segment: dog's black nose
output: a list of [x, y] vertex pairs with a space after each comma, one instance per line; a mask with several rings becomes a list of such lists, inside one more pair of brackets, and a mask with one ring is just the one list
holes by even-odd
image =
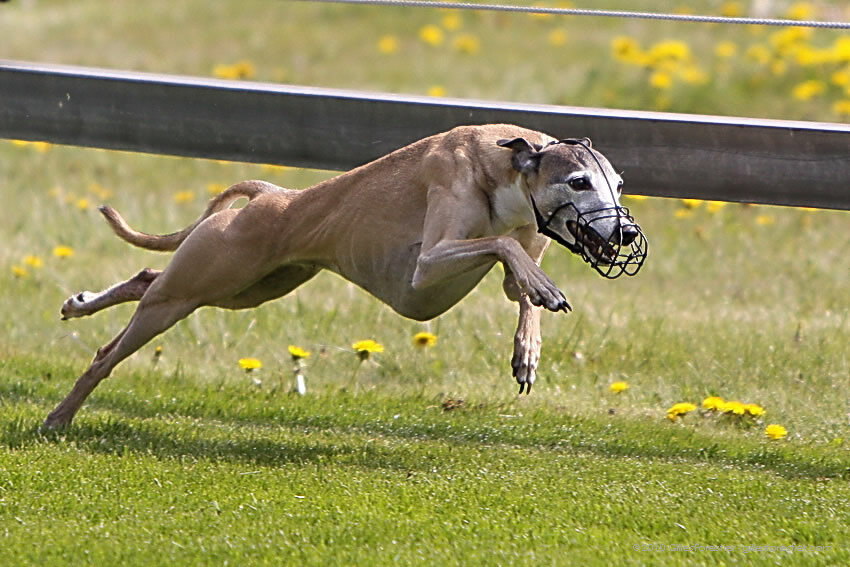
[[622, 227], [619, 233], [620, 238], [621, 242], [619, 244], [625, 245], [627, 246], [633, 243], [637, 237], [639, 233], [637, 228], [633, 225], [629, 224]]

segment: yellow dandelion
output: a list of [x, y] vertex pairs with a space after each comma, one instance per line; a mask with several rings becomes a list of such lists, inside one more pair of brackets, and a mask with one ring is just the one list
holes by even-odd
[[562, 29], [557, 29], [551, 31], [548, 35], [547, 40], [549, 44], [554, 47], [561, 47], [566, 45], [568, 37], [567, 33]]
[[757, 404], [752, 403], [744, 404], [744, 408], [745, 412], [751, 416], [755, 417], [759, 417], [764, 415], [766, 410]]
[[617, 381], [610, 384], [609, 389], [611, 392], [619, 394], [624, 391], [629, 389], [630, 387], [628, 383], [624, 381]]
[[674, 217], [678, 219], [687, 219], [693, 217], [694, 213], [694, 209], [682, 208], [678, 208], [674, 213]]
[[397, 37], [392, 35], [385, 35], [380, 37], [378, 41], [377, 46], [379, 52], [386, 55], [393, 54], [397, 52], [399, 48], [399, 42]]
[[689, 65], [679, 70], [679, 75], [687, 84], [696, 85], [701, 85], [707, 83], [709, 80], [709, 75], [699, 67], [694, 65]]
[[744, 415], [746, 410], [744, 404], [738, 401], [727, 401], [719, 408], [723, 413], [735, 415]]
[[751, 46], [747, 49], [746, 56], [761, 65], [765, 65], [769, 63], [771, 59], [771, 54], [768, 48], [760, 44], [756, 44]]
[[380, 353], [384, 351], [384, 346], [371, 339], [357, 341], [352, 344], [352, 348], [357, 352]]
[[255, 358], [242, 358], [238, 360], [239, 366], [248, 373], [262, 368], [262, 363], [259, 359]]
[[727, 402], [721, 397], [715, 396], [711, 396], [705, 398], [702, 402], [702, 407], [708, 410], [717, 411], [721, 411], [721, 407]]
[[667, 411], [667, 418], [674, 422], [678, 417], [683, 416], [688, 413], [694, 411], [697, 407], [694, 403], [683, 402], [672, 405]]
[[223, 64], [216, 65], [213, 70], [213, 75], [219, 78], [231, 80], [242, 79], [249, 79], [254, 77], [256, 73], [254, 65], [248, 61], [242, 61], [231, 65]]
[[370, 339], [358, 341], [352, 344], [352, 347], [356, 352], [361, 362], [364, 361], [370, 357], [372, 353], [380, 353], [384, 351], [384, 346], [373, 340]]
[[717, 44], [714, 49], [714, 52], [717, 57], [726, 59], [734, 57], [737, 53], [738, 48], [736, 43], [729, 41], [722, 41]]
[[654, 88], [661, 90], [670, 89], [673, 85], [673, 78], [669, 73], [662, 71], [654, 71], [649, 78], [649, 84]]
[[89, 186], [89, 192], [97, 196], [100, 200], [105, 200], [111, 197], [114, 193], [109, 189], [104, 187], [97, 183], [91, 183]]
[[175, 193], [173, 198], [175, 203], [182, 204], [192, 202], [195, 198], [195, 193], [190, 190], [178, 191], [180, 192]]
[[761, 214], [756, 217], [755, 222], [760, 226], [769, 226], [775, 224], [776, 221], [774, 216], [766, 214]]
[[446, 94], [446, 90], [443, 86], [437, 85], [429, 87], [427, 91], [427, 95], [433, 97], [444, 97]]
[[480, 43], [477, 37], [471, 34], [461, 34], [453, 40], [452, 45], [453, 49], [464, 54], [473, 55], [479, 52], [480, 48]]
[[294, 345], [288, 345], [288, 350], [294, 362], [303, 359], [309, 358], [311, 356], [311, 352]]
[[842, 69], [832, 73], [830, 79], [832, 84], [841, 87], [845, 87], [850, 85], [850, 69]]
[[699, 199], [687, 198], [685, 199], [681, 199], [682, 206], [688, 209], [695, 209], [701, 206], [704, 200]]
[[76, 200], [75, 204], [76, 208], [82, 211], [84, 211], [90, 208], [90, 203], [88, 199], [83, 197]]
[[52, 252], [55, 257], [62, 259], [69, 258], [73, 256], [75, 252], [70, 246], [63, 245], [59, 245], [54, 248]]
[[714, 214], [719, 212], [729, 204], [723, 201], [706, 201], [706, 209], [709, 213]]
[[649, 197], [644, 195], [632, 194], [626, 194], [628, 195], [624, 195], [624, 197], [632, 201], [644, 201], [648, 199]]
[[789, 19], [801, 21], [802, 20], [810, 20], [814, 17], [815, 11], [811, 3], [803, 2], [798, 2], [791, 5], [786, 13], [786, 17]]
[[445, 14], [441, 21], [442, 27], [448, 31], [457, 31], [462, 25], [462, 19], [460, 15], [455, 11]]
[[437, 341], [437, 336], [429, 332], [419, 332], [414, 335], [413, 340], [414, 345], [420, 348], [430, 347], [435, 345]]
[[765, 435], [771, 439], [776, 440], [786, 437], [788, 432], [787, 432], [786, 428], [781, 425], [777, 424], [769, 424], [765, 429]]
[[690, 48], [687, 43], [677, 40], [663, 40], [651, 46], [648, 53], [649, 57], [653, 64], [657, 64], [667, 60], [674, 61], [685, 61], [691, 59], [691, 53]]
[[625, 63], [635, 65], [643, 65], [648, 63], [646, 56], [641, 49], [638, 43], [635, 39], [628, 36], [616, 36], [611, 43], [611, 48], [614, 58]]
[[17, 278], [21, 278], [22, 279], [28, 277], [29, 274], [25, 267], [14, 265], [11, 268], [12, 275]]
[[832, 48], [832, 58], [835, 63], [850, 63], [850, 36], [845, 36], [838, 37], [835, 41]]
[[743, 8], [740, 2], [728, 1], [723, 3], [720, 7], [720, 15], [726, 17], [734, 18], [735, 17], [740, 17], [744, 14]]
[[43, 262], [42, 258], [36, 255], [26, 255], [22, 261], [24, 265], [29, 267], [35, 269], [41, 268], [43, 266]]
[[444, 41], [444, 33], [437, 25], [425, 25], [419, 31], [419, 38], [425, 43], [433, 47], [440, 46]]
[[844, 116], [850, 116], [850, 99], [843, 99], [833, 103], [832, 107], [833, 113]]
[[208, 183], [206, 189], [208, 194], [212, 196], [216, 196], [223, 192], [226, 188], [225, 184], [213, 183]]

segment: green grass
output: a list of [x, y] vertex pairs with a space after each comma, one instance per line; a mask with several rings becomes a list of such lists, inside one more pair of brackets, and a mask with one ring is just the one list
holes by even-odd
[[[531, 396], [518, 398], [508, 365], [517, 308], [502, 296], [498, 267], [461, 304], [428, 325], [402, 319], [356, 287], [325, 273], [284, 299], [244, 313], [202, 309], [130, 358], [95, 391], [71, 428], [58, 434], [39, 431], [41, 419], [66, 394], [95, 351], [125, 325], [133, 306], [120, 306], [93, 317], [61, 323], [57, 311], [66, 297], [83, 289], [99, 290], [148, 266], [163, 267], [168, 257], [129, 248], [111, 234], [94, 207], [108, 201], [139, 229], [167, 233], [190, 223], [203, 208], [208, 187], [256, 177], [298, 189], [332, 173], [60, 147], [21, 146], [0, 140], [0, 197], [5, 205], [0, 232], [0, 542], [4, 564], [405, 564], [768, 565], [842, 565], [850, 562], [846, 531], [850, 468], [847, 393], [850, 389], [850, 329], [847, 212], [728, 205], [718, 211], [666, 199], [626, 200], [650, 240], [650, 258], [638, 277], [606, 282], [565, 251], [552, 248], [543, 265], [576, 308], [570, 315], [546, 315], [540, 377]], [[844, 96], [835, 85], [811, 101], [794, 100], [790, 88], [813, 74], [827, 76], [834, 68], [789, 64], [778, 77], [740, 55], [723, 68], [712, 53], [717, 41], [769, 44], [771, 31], [582, 19], [546, 20], [493, 14], [467, 15], [436, 49], [416, 37], [423, 24], [445, 25], [443, 12], [386, 10], [293, 3], [148, 3], [111, 8], [96, 2], [6, 4], [0, 57], [203, 75], [219, 64], [251, 60], [258, 79], [324, 86], [422, 93], [437, 85], [453, 96], [719, 113], [835, 121], [832, 102]], [[684, 39], [711, 80], [700, 86], [677, 81], [668, 93], [646, 87], [650, 70], [622, 64], [610, 55], [611, 40], [631, 36], [645, 49], [662, 39]], [[695, 412], [674, 423], [665, 418], [667, 407], [711, 395], [760, 404], [768, 412], [759, 422]], [[289, 343], [313, 351], [305, 366], [308, 396], [293, 395]], [[352, 341], [378, 339], [387, 349], [359, 368]], [[461, 32], [478, 37], [481, 51], [471, 56], [450, 46]], [[440, 337], [435, 347], [419, 351], [410, 343], [413, 334], [426, 328]], [[385, 33], [398, 36], [398, 53], [379, 55], [375, 42]], [[775, 442], [763, 435], [766, 423], [782, 423], [790, 434]], [[241, 357], [258, 357], [264, 368], [248, 375], [236, 364]], [[817, 31], [806, 44], [829, 47], [837, 34]], [[842, 17], [842, 4], [815, 3], [822, 16]], [[547, 34], [563, 27], [567, 45], [548, 48]], [[55, 245], [72, 246], [75, 255], [61, 260], [51, 255]], [[717, 3], [692, 2], [693, 12], [717, 12]], [[611, 3], [610, 7], [657, 9], [653, 3]], [[607, 388], [621, 379], [631, 387], [617, 396]]]

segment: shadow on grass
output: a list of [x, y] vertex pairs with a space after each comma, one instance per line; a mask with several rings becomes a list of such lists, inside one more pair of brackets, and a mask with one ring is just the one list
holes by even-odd
[[5, 423], [2, 429], [2, 444], [12, 450], [19, 449], [39, 443], [60, 444], [72, 444], [75, 448], [96, 454], [124, 456], [132, 454], [149, 455], [164, 460], [203, 460], [217, 462], [231, 462], [273, 467], [291, 464], [299, 465], [338, 462], [374, 469], [417, 470], [415, 461], [405, 461], [406, 451], [384, 449], [367, 443], [341, 443], [308, 437], [282, 442], [252, 435], [251, 439], [245, 439], [243, 434], [233, 439], [212, 439], [186, 433], [185, 427], [178, 433], [171, 430], [167, 424], [133, 423], [116, 419], [102, 418], [84, 419], [68, 428], [59, 430], [46, 430], [29, 419], [18, 419]]
[[[35, 442], [71, 442], [86, 450], [103, 454], [142, 453], [170, 459], [193, 458], [252, 463], [271, 466], [335, 459], [371, 468], [414, 470], [428, 466], [421, 456], [396, 445], [391, 451], [350, 437], [351, 433], [408, 441], [425, 441], [467, 446], [495, 446], [522, 447], [555, 452], [584, 452], [607, 458], [645, 458], [698, 462], [770, 471], [788, 478], [850, 478], [850, 461], [846, 452], [831, 447], [770, 443], [758, 439], [719, 439], [709, 433], [628, 420], [572, 416], [552, 409], [539, 409], [519, 420], [506, 421], [499, 416], [506, 409], [499, 404], [446, 412], [433, 408], [435, 400], [418, 397], [396, 399], [368, 393], [357, 397], [339, 392], [303, 398], [270, 393], [246, 395], [243, 388], [204, 386], [180, 391], [181, 398], [140, 396], [132, 392], [106, 390], [97, 394], [87, 409], [103, 409], [116, 417], [82, 415], [71, 428], [58, 432], [44, 432], [33, 421], [22, 419], [5, 424], [0, 442], [13, 449]], [[231, 439], [215, 439], [185, 433], [185, 427], [173, 427], [161, 420], [168, 415], [220, 422], [223, 427], [244, 428]], [[0, 384], [0, 399], [44, 406], [45, 389], [54, 390], [54, 385], [17, 384]], [[287, 431], [286, 442], [262, 430], [275, 426]], [[256, 427], [245, 440], [245, 427]], [[122, 421], [122, 415], [140, 422]], [[340, 441], [327, 441], [328, 435]]]

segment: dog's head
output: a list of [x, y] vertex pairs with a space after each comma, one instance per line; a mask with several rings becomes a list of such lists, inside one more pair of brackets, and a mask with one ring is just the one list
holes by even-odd
[[623, 182], [621, 177], [602, 154], [593, 149], [588, 138], [556, 140], [545, 146], [530, 143], [522, 137], [509, 140], [498, 140], [498, 145], [512, 150], [512, 167], [526, 177], [539, 231], [579, 255], [605, 277], [615, 278], [622, 274], [633, 275], [638, 272], [646, 257], [647, 239], [627, 209], [621, 206], [619, 200]]

